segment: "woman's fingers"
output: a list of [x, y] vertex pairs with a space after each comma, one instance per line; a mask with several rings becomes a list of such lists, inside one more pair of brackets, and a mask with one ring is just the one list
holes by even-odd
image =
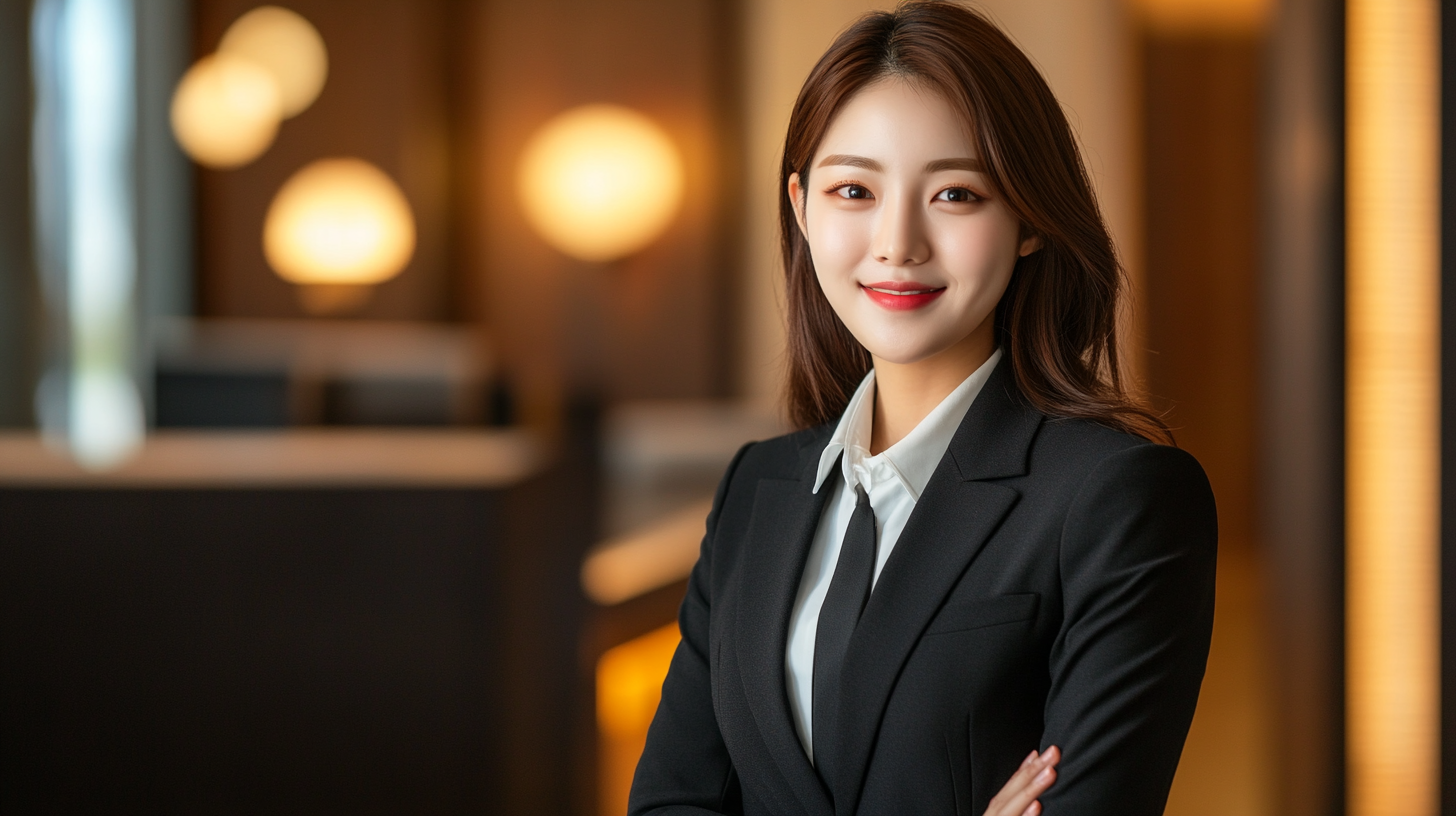
[[1040, 755], [1033, 751], [992, 800], [986, 812], [986, 816], [1038, 816], [1041, 809], [1037, 799], [1056, 779], [1055, 765], [1060, 761], [1060, 750], [1053, 745]]
[[1033, 750], [1023, 762], [1011, 779], [1003, 786], [1002, 793], [1011, 793], [1027, 786], [1040, 770], [1047, 766], [1046, 757]]

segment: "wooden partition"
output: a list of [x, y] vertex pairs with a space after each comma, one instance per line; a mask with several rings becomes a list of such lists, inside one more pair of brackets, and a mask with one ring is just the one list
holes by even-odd
[[1213, 641], [1198, 707], [1169, 800], [1168, 816], [1219, 816], [1230, 813], [1274, 816], [1279, 781], [1275, 768], [1272, 673], [1269, 663], [1269, 617], [1266, 603], [1267, 557], [1258, 533], [1260, 368], [1260, 157], [1261, 33], [1256, 29], [1153, 29], [1144, 43], [1146, 266], [1147, 384], [1180, 446], [1196, 456], [1209, 476], [1219, 509], [1219, 575]]

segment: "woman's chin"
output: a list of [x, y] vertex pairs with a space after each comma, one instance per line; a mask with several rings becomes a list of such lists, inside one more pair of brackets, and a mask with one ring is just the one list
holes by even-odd
[[935, 357], [954, 344], [936, 344], [928, 343], [908, 345], [897, 343], [882, 343], [878, 344], [864, 344], [877, 363], [883, 363], [906, 366], [920, 363]]

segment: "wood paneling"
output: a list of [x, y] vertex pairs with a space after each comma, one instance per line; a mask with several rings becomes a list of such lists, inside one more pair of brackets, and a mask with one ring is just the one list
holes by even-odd
[[1221, 816], [1228, 813], [1273, 816], [1276, 778], [1272, 771], [1269, 674], [1267, 668], [1263, 559], [1255, 535], [1257, 488], [1260, 185], [1259, 180], [1260, 41], [1253, 36], [1154, 35], [1146, 41], [1145, 72], [1147, 250], [1146, 293], [1149, 387], [1182, 446], [1198, 458], [1210, 478], [1218, 504], [1220, 543], [1219, 585], [1213, 642], [1200, 701], [1167, 810], [1173, 816]]
[[1208, 473], [1218, 499], [1221, 540], [1226, 546], [1244, 546], [1252, 539], [1255, 484], [1259, 195], [1258, 163], [1259, 45], [1255, 39], [1153, 40], [1148, 43], [1146, 68], [1147, 164], [1147, 285], [1150, 358], [1149, 383], [1154, 396], [1171, 409], [1167, 417], [1181, 445], [1197, 457]]
[[[522, 389], [527, 414], [538, 411], [566, 390], [595, 391], [608, 398], [709, 396], [728, 387], [727, 334], [734, 303], [725, 279], [737, 253], [731, 223], [739, 188], [734, 3], [724, 0], [585, 2], [578, 0], [540, 0], [527, 4], [503, 1], [480, 4], [472, 24], [476, 44], [461, 75], [472, 81], [463, 129], [478, 157], [467, 178], [471, 205], [462, 215], [461, 259], [478, 287], [472, 304], [491, 330]], [[515, 166], [526, 140], [550, 117], [574, 105], [607, 101], [633, 107], [663, 125], [685, 156], [687, 173], [684, 209], [662, 238], [635, 256], [613, 264], [583, 264], [564, 257], [535, 236], [525, 222], [515, 195]]]
[[[256, 161], [240, 169], [199, 172], [199, 311], [206, 317], [302, 317], [293, 286], [276, 277], [264, 260], [261, 243], [264, 214], [276, 191], [292, 174], [316, 158], [354, 156], [375, 163], [401, 185], [415, 213], [419, 234], [415, 258], [400, 276], [379, 286], [359, 317], [395, 319], [440, 319], [450, 316], [446, 223], [450, 158], [445, 74], [448, 21], [445, 4], [436, 0], [296, 0], [287, 4], [315, 24], [329, 49], [329, 76], [321, 95], [310, 108], [281, 126], [276, 143]], [[195, 49], [198, 57], [215, 50], [223, 32], [241, 14], [258, 5], [254, 0], [198, 0], [195, 9]]]
[[[260, 160], [242, 170], [201, 173], [203, 314], [221, 316], [275, 317], [300, 315], [292, 289], [266, 269], [259, 243], [263, 214], [277, 186], [304, 163], [321, 156], [354, 155], [373, 161], [400, 181], [416, 211], [421, 233], [416, 259], [401, 276], [379, 287], [360, 315], [368, 318], [469, 320], [484, 323], [531, 416], [559, 413], [563, 393], [587, 391], [609, 398], [700, 397], [727, 393], [735, 293], [727, 274], [736, 265], [739, 161], [736, 3], [732, 0], [475, 2], [454, 0], [302, 0], [291, 5], [318, 26], [330, 51], [330, 78], [315, 106], [282, 126], [278, 141]], [[685, 154], [688, 190], [682, 212], [662, 238], [633, 257], [604, 266], [572, 262], [535, 236], [524, 220], [515, 193], [516, 162], [528, 137], [549, 118], [573, 105], [610, 101], [634, 107], [662, 124]], [[223, 30], [252, 0], [199, 0], [197, 31], [198, 54], [214, 48]]]

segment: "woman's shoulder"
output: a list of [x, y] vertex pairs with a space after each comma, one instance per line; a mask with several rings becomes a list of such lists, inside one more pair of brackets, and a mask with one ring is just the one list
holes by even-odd
[[1071, 484], [1084, 484], [1088, 481], [1111, 481], [1130, 489], [1140, 484], [1151, 486], [1160, 481], [1172, 480], [1196, 490], [1211, 493], [1205, 473], [1195, 457], [1181, 448], [1157, 443], [1135, 434], [1112, 428], [1087, 419], [1049, 417], [1043, 422], [1033, 446], [1031, 472], [1057, 476]]
[[733, 475], [735, 479], [747, 477], [752, 479], [769, 478], [795, 479], [800, 477], [806, 457], [816, 457], [823, 448], [833, 431], [833, 424], [827, 424], [784, 434], [767, 439], [747, 443], [740, 449]]
[[1201, 464], [1185, 450], [1079, 420], [1045, 423], [1045, 451], [1041, 458], [1043, 499], [1058, 505], [1064, 568], [1073, 563], [1103, 571], [1107, 564], [1153, 563], [1172, 555], [1193, 556], [1199, 570], [1212, 571], [1217, 547], [1217, 508], [1214, 494]]

